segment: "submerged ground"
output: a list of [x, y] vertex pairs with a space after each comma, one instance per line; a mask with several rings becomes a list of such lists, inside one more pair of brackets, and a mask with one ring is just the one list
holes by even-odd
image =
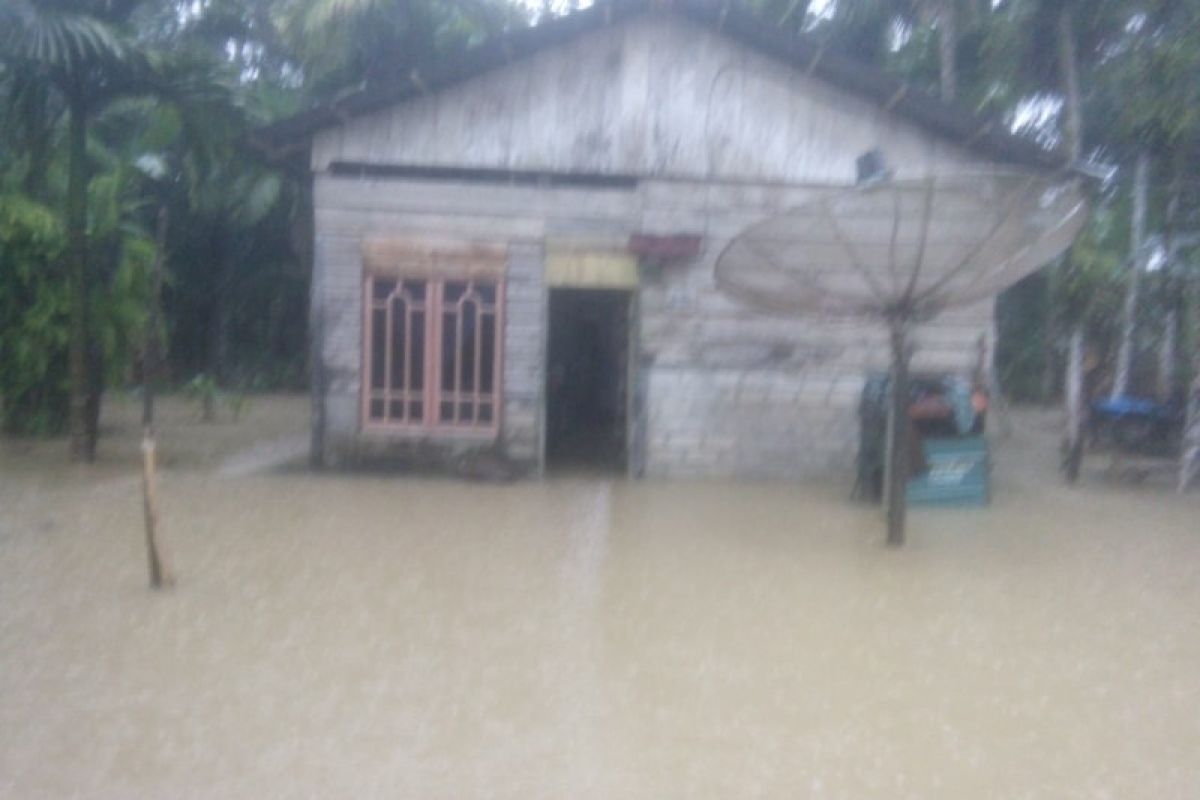
[[1200, 494], [1180, 497], [1157, 485], [1112, 485], [1093, 472], [1078, 490], [1063, 489], [1054, 471], [1053, 417], [1027, 413], [999, 451], [997, 496], [991, 509], [914, 513], [908, 548], [885, 550], [879, 512], [847, 503], [847, 486], [628, 483], [577, 478], [501, 486], [262, 468], [300, 452], [307, 416], [303, 398], [256, 400], [241, 422], [199, 423], [191, 406], [171, 401], [164, 410], [162, 512], [180, 583], [166, 594], [146, 590], [133, 403], [125, 401], [110, 414], [100, 466], [66, 467], [60, 445], [0, 444], [0, 796], [7, 798], [664, 798], [677, 797], [938, 798], [1200, 797]]

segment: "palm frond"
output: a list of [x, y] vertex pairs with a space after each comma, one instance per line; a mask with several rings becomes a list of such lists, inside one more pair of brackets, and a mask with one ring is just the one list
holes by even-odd
[[130, 59], [130, 49], [117, 29], [101, 18], [90, 14], [62, 8], [55, 4], [34, 3], [29, 0], [8, 0], [0, 6], [0, 58], [7, 62], [27, 64], [61, 73], [77, 73], [92, 63], [119, 63]]
[[283, 12], [286, 25], [302, 32], [307, 36], [318, 34], [330, 26], [338, 24], [347, 19], [373, 11], [383, 5], [382, 0], [310, 0], [299, 4], [291, 3], [292, 9], [285, 8]]

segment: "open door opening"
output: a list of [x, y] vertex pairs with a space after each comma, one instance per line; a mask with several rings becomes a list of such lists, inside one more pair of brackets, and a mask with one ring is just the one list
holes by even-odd
[[546, 456], [549, 469], [576, 468], [619, 472], [625, 470], [627, 447], [627, 418], [630, 328], [632, 293], [624, 290], [558, 288], [550, 290], [548, 363]]

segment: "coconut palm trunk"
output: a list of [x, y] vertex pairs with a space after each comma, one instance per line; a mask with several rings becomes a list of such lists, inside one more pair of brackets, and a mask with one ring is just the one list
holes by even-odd
[[1181, 453], [1179, 481], [1179, 492], [1186, 491], [1200, 475], [1200, 278], [1194, 278], [1191, 295], [1191, 325], [1192, 379], [1188, 394], [1187, 413]]
[[[1083, 374], [1086, 343], [1083, 321], [1077, 318], [1071, 323], [1064, 394], [1066, 423], [1064, 471], [1069, 484], [1077, 481], [1082, 463], [1087, 401]], [[1065, 107], [1064, 130], [1068, 156], [1071, 162], [1077, 162], [1082, 154], [1082, 105], [1073, 16], [1069, 7], [1064, 7], [1059, 15], [1058, 34], [1058, 50], [1059, 70]], [[1060, 268], [1065, 272], [1071, 269], [1072, 253], [1069, 249]]]
[[[68, 169], [65, 211], [68, 242], [65, 260], [69, 302], [68, 378], [69, 397], [68, 423], [72, 458], [90, 462], [95, 456], [100, 391], [102, 387], [102, 355], [92, 333], [89, 316], [88, 221], [88, 125], [90, 115], [130, 87], [133, 76], [151, 71], [121, 29], [141, 0], [102, 3], [79, 0], [0, 0], [0, 65], [35, 80], [39, 92], [57, 91], [62, 97], [68, 113]], [[35, 188], [42, 177], [32, 176]]]
[[1122, 313], [1121, 335], [1115, 374], [1110, 397], [1118, 398], [1127, 394], [1129, 390], [1136, 338], [1137, 312], [1140, 290], [1140, 277], [1143, 265], [1146, 237], [1146, 214], [1149, 177], [1149, 155], [1143, 150], [1138, 153], [1133, 184], [1132, 232], [1127, 272], [1126, 289]]
[[1177, 374], [1176, 365], [1178, 349], [1180, 297], [1180, 282], [1178, 274], [1176, 236], [1181, 194], [1180, 177], [1181, 171], [1177, 168], [1170, 183], [1164, 230], [1164, 248], [1166, 255], [1163, 271], [1167, 292], [1166, 306], [1163, 318], [1163, 327], [1159, 353], [1158, 378], [1158, 391], [1161, 398], [1166, 401], [1173, 399], [1177, 389]]
[[956, 0], [940, 0], [937, 6], [940, 82], [941, 98], [948, 103], [955, 101], [957, 94], [957, 66], [958, 24]]
[[890, 335], [892, 350], [890, 437], [888, 446], [887, 501], [887, 545], [896, 547], [904, 545], [906, 536], [907, 490], [911, 466], [909, 456], [911, 433], [910, 408], [911, 404], [910, 381], [910, 368], [911, 351], [908, 320], [897, 320], [892, 322]]
[[218, 385], [224, 384], [228, 376], [228, 343], [229, 339], [230, 297], [229, 285], [233, 272], [229, 249], [231, 245], [225, 233], [222, 222], [218, 220], [214, 224], [214, 231], [211, 239], [212, 269], [213, 286], [211, 300], [209, 337], [209, 374]]
[[66, 215], [68, 238], [68, 277], [70, 304], [69, 363], [69, 429], [72, 458], [79, 461], [93, 461], [95, 456], [96, 437], [89, 435], [88, 413], [89, 381], [88, 353], [89, 335], [87, 256], [87, 108], [82, 98], [76, 96], [69, 99], [68, 176]]

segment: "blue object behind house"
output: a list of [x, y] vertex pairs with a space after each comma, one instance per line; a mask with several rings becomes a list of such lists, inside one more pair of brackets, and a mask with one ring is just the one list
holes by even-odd
[[1125, 396], [1115, 398], [1107, 398], [1092, 402], [1092, 408], [1095, 413], [1110, 418], [1135, 417], [1158, 420], [1167, 420], [1172, 418], [1175, 412], [1173, 406], [1153, 399]]
[[1125, 396], [1094, 401], [1091, 405], [1090, 434], [1092, 442], [1114, 446], [1121, 451], [1140, 455], [1173, 457], [1177, 453], [1185, 417], [1184, 404], [1178, 401], [1164, 403], [1154, 399]]

